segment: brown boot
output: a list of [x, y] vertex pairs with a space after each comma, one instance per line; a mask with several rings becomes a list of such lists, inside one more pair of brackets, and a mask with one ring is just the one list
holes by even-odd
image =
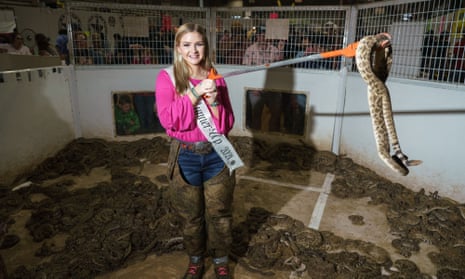
[[195, 263], [189, 262], [189, 264], [183, 279], [200, 279], [203, 277], [204, 269], [204, 264], [202, 260], [201, 262], [197, 263]]
[[228, 263], [227, 262], [225, 263], [215, 264], [214, 268], [215, 274], [217, 279], [228, 279], [232, 278], [230, 272]]

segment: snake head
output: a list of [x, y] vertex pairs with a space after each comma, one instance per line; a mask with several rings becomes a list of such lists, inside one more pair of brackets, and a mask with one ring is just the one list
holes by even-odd
[[390, 46], [391, 44], [392, 38], [390, 34], [386, 33], [380, 33], [376, 35], [375, 36], [379, 46], [382, 48], [386, 48]]

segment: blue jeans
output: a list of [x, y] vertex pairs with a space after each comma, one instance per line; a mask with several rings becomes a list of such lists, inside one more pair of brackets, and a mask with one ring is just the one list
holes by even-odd
[[178, 163], [181, 173], [186, 182], [194, 186], [202, 186], [204, 182], [210, 179], [218, 174], [224, 168], [225, 164], [216, 152], [214, 151], [208, 154], [198, 154], [188, 150], [181, 148], [178, 155]]

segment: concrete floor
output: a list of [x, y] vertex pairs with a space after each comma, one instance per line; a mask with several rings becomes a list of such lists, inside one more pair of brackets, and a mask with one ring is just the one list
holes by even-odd
[[[312, 228], [320, 230], [326, 230], [344, 238], [366, 240], [384, 248], [391, 254], [392, 260], [404, 258], [397, 254], [391, 244], [393, 237], [389, 232], [389, 226], [386, 220], [385, 209], [382, 205], [369, 205], [367, 199], [341, 199], [331, 195], [331, 182], [333, 178], [332, 174], [312, 171], [291, 173], [279, 170], [271, 173], [267, 172], [264, 165], [262, 171], [260, 167], [256, 167], [252, 170], [243, 167], [237, 173], [237, 185], [235, 190], [234, 215], [234, 222], [238, 223], [244, 220], [251, 207], [262, 207], [274, 213], [286, 214]], [[159, 256], [151, 255], [141, 262], [134, 263], [122, 269], [97, 277], [101, 279], [168, 278], [181, 278], [187, 265], [187, 255], [181, 251]], [[9, 249], [0, 251], [8, 268], [13, 268], [21, 264], [38, 261], [30, 252], [39, 248], [41, 243], [33, 243], [24, 225], [30, 214], [24, 211], [19, 211], [15, 217], [16, 223], [10, 229], [10, 233], [18, 234], [21, 238], [21, 242]], [[435, 267], [426, 256], [429, 251], [434, 251], [435, 247], [422, 244], [420, 252], [414, 255], [409, 259], [415, 262], [422, 272], [435, 275]], [[76, 182], [75, 187], [85, 187], [109, 179], [110, 175], [106, 169], [95, 169], [87, 176], [73, 177]], [[247, 271], [240, 265], [232, 263], [231, 267], [235, 278], [271, 278]], [[162, 165], [146, 165], [141, 174], [147, 176], [152, 179], [165, 172], [166, 167]], [[354, 225], [347, 216], [355, 214], [364, 216], [365, 225]], [[204, 278], [214, 278], [211, 262], [207, 262], [207, 272]], [[273, 278], [290, 278], [290, 272], [277, 272]], [[64, 243], [64, 236], [59, 236], [54, 240], [58, 243]], [[311, 278], [311, 274], [307, 275], [299, 278]]]

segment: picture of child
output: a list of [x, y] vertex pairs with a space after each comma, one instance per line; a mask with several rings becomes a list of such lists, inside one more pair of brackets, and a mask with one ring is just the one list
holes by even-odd
[[131, 135], [137, 133], [140, 127], [140, 121], [138, 115], [134, 109], [132, 101], [130, 95], [119, 95], [118, 99], [117, 106], [115, 106], [115, 113], [116, 129], [117, 135]]

